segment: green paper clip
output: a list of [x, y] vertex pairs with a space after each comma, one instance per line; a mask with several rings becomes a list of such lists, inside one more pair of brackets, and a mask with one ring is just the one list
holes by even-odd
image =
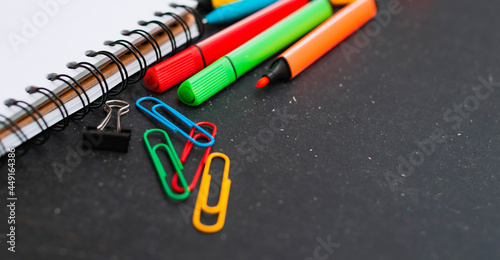
[[[174, 200], [183, 200], [187, 198], [190, 194], [189, 188], [187, 183], [182, 173], [183, 166], [174, 148], [168, 135], [164, 130], [160, 129], [150, 129], [144, 133], [144, 140], [153, 162], [159, 177], [167, 196]], [[179, 179], [184, 191], [183, 193], [176, 193], [169, 187], [166, 179], [167, 175], [162, 163], [156, 151], [160, 148], [164, 148], [169, 156], [171, 160], [175, 170], [178, 174]], [[152, 147], [148, 139], [148, 135], [155, 132], [162, 133], [166, 139], [166, 143], [159, 143]]]

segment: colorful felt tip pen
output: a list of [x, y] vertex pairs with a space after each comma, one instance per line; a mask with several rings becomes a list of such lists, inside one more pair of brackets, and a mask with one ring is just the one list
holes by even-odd
[[237, 0], [212, 0], [211, 3], [212, 1], [212, 6], [213, 8], [217, 8], [219, 7], [230, 3], [235, 1]]
[[241, 0], [224, 5], [214, 10], [205, 16], [204, 23], [211, 25], [220, 25], [233, 23], [272, 4], [278, 0]]
[[273, 26], [206, 68], [183, 83], [181, 85], [178, 90], [178, 96], [181, 101], [188, 105], [195, 106], [199, 105], [218, 92], [233, 82], [238, 78], [268, 58], [295, 41], [320, 24], [332, 15], [332, 6], [328, 0], [313, 0], [308, 4]]
[[330, 0], [330, 2], [334, 5], [346, 5], [355, 1], [357, 0]]
[[246, 18], [189, 48], [149, 69], [144, 78], [145, 86], [153, 92], [161, 93], [187, 79], [222, 57], [256, 36], [300, 8], [307, 4], [310, 0], [281, 0]]
[[288, 49], [273, 62], [270, 69], [257, 83], [257, 88], [261, 88], [274, 81], [285, 79], [292, 79], [327, 52], [342, 41], [375, 16], [377, 12], [376, 4], [374, 0], [357, 0], [343, 8], [322, 24]]

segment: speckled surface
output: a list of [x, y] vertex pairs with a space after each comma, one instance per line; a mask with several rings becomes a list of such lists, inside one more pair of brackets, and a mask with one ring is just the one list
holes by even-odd
[[[182, 203], [170, 202], [164, 194], [142, 140], [143, 131], [159, 126], [135, 108], [122, 119], [123, 127], [134, 130], [128, 154], [95, 151], [90, 154], [74, 157], [85, 125], [97, 125], [105, 113], [96, 109], [81, 122], [72, 122], [66, 131], [53, 134], [46, 145], [32, 149], [27, 155], [17, 158], [17, 242], [15, 255], [7, 252], [5, 241], [7, 215], [6, 202], [6, 166], [1, 166], [0, 199], [4, 208], [0, 211], [0, 257], [4, 259], [316, 259], [340, 259], [500, 259], [499, 124], [500, 91], [496, 88], [482, 100], [473, 98], [482, 78], [488, 81], [500, 82], [498, 16], [498, 1], [404, 0], [402, 13], [392, 16], [390, 23], [348, 60], [340, 47], [331, 51], [293, 81], [258, 90], [253, 87], [270, 62], [263, 64], [199, 107], [193, 108], [179, 103], [173, 90], [157, 96], [194, 121], [210, 121], [219, 127], [213, 151], [223, 152], [231, 158], [231, 190], [225, 228], [221, 232], [210, 235], [199, 233], [190, 222], [195, 196]], [[140, 83], [118, 97], [131, 102], [148, 93]], [[202, 150], [195, 149], [184, 171], [191, 178]], [[472, 109], [477, 99], [479, 107], [459, 116], [454, 107], [465, 100]], [[419, 147], [418, 143], [431, 137], [435, 136], [434, 149], [414, 153]], [[412, 171], [403, 167], [405, 178], [398, 173], [399, 158], [410, 161], [418, 163]], [[52, 165], [55, 161], [68, 167], [62, 175], [56, 175]], [[179, 154], [185, 140], [173, 135], [172, 140]], [[345, 42], [354, 46], [359, 32]], [[388, 0], [379, 1], [380, 9], [387, 10]], [[223, 168], [221, 163], [214, 163], [214, 170]], [[391, 186], [385, 177], [398, 183]], [[322, 248], [330, 240], [332, 247]]]

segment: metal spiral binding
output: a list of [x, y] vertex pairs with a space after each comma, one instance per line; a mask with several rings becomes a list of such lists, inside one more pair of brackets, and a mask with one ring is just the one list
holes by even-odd
[[30, 147], [29, 143], [27, 143], [28, 139], [27, 137], [21, 129], [15, 122], [8, 118], [3, 115], [0, 114], [0, 117], [6, 120], [8, 123], [3, 122], [5, 121], [0, 121], [0, 123], [8, 128], [10, 132], [14, 134], [20, 141], [23, 145], [19, 146], [16, 150], [16, 155], [22, 155], [28, 152], [28, 151]]
[[[115, 41], [105, 41], [104, 44], [106, 46], [110, 46], [112, 47], [118, 44], [124, 47], [136, 58], [138, 63], [139, 63], [140, 69], [138, 76], [136, 79], [129, 78], [130, 82], [128, 82], [132, 84], [136, 83], [142, 79], [143, 75], [142, 76], [143, 72], [145, 75], [145, 69], [147, 65], [145, 58], [139, 50], [134, 45], [127, 41], [123, 40], [117, 40]], [[138, 54], [141, 56], [142, 60], [141, 62], [141, 58], [140, 60]], [[126, 43], [130, 44], [130, 46], [129, 47]], [[142, 62], [143, 60], [145, 65], [144, 66]]]
[[[193, 39], [191, 33], [191, 31], [188, 25], [184, 19], [178, 15], [174, 13], [170, 12], [164, 12], [166, 13], [159, 12], [155, 12], [154, 15], [160, 17], [167, 15], [170, 16], [174, 19], [180, 24], [183, 29], [186, 37], [186, 43], [183, 45], [185, 46], [183, 49], [187, 48], [191, 43]], [[175, 46], [178, 48], [181, 46]]]
[[[95, 77], [99, 84], [101, 89], [102, 95], [100, 99], [100, 101], [94, 101], [93, 104], [96, 104], [92, 107], [101, 107], [108, 98], [108, 96], [109, 88], [107, 82], [102, 72], [95, 66], [87, 62], [79, 62], [81, 63], [74, 62], [70, 62], [65, 65], [70, 69], [72, 69], [83, 68], [88, 71]], [[96, 72], [93, 71], [95, 70]]]
[[63, 120], [56, 124], [51, 127], [52, 130], [57, 131], [61, 131], [67, 127], [69, 123], [68, 116], [69, 118], [69, 114], [65, 106], [63, 101], [61, 100], [59, 96], [56, 95], [51, 91], [45, 88], [42, 88], [34, 86], [29, 86], [26, 88], [26, 92], [30, 94], [40, 93], [41, 94], [48, 98], [53, 103], [56, 105], [62, 116]]
[[[173, 33], [168, 26], [167, 26], [161, 22], [156, 20], [152, 20], [148, 22], [146, 21], [141, 21], [143, 20], [139, 21], [138, 20], [138, 24], [142, 26], [146, 26], [152, 23], [157, 25], [164, 30], [167, 34], [169, 38], [171, 45], [172, 50], [169, 55], [170, 58], [172, 56], [178, 51], [176, 50], [177, 46], [174, 34]], [[160, 61], [162, 60], [161, 49], [155, 38], [156, 44], [158, 46], [160, 55], [159, 54], [159, 59]]]
[[107, 51], [97, 51], [89, 50], [85, 52], [85, 55], [89, 57], [95, 57], [98, 55], [103, 55], [109, 58], [117, 67], [120, 74], [122, 80], [121, 85], [121, 86], [118, 90], [109, 92], [109, 95], [113, 96], [118, 94], [124, 90], [128, 86], [128, 82], [129, 76], [125, 66], [121, 60], [112, 53]]
[[154, 37], [152, 35], [145, 31], [140, 29], [135, 29], [137, 30], [128, 31], [130, 30], [125, 30], [121, 31], [121, 34], [125, 36], [129, 36], [133, 34], [137, 34], [141, 36], [147, 40], [151, 45], [156, 55], [156, 58], [155, 65], [159, 63], [161, 60], [161, 56], [162, 56], [160, 47], [158, 43]]
[[200, 39], [204, 36], [205, 32], [205, 25], [204, 25], [202, 16], [194, 9], [188, 6], [184, 5], [180, 5], [173, 3], [171, 3], [170, 6], [174, 8], [175, 8], [179, 7], [184, 9], [188, 12], [195, 17], [196, 23], [199, 30], [199, 34], [196, 38], [195, 41], [199, 40]]
[[[22, 143], [23, 143], [29, 140], [27, 137], [18, 125], [13, 121], [9, 118], [5, 116], [0, 114], [0, 117], [6, 120], [9, 124], [4, 123], [6, 122], [0, 121], [0, 123], [6, 126], [10, 131], [16, 135], [21, 142]], [[10, 126], [11, 125], [15, 127], [15, 130]], [[18, 132], [21, 134], [20, 136], [18, 133]]]
[[[59, 80], [63, 82], [69, 86], [78, 96], [82, 104], [82, 109], [73, 115], [74, 120], [75, 119], [80, 119], [84, 117], [88, 113], [90, 109], [89, 107], [89, 103], [86, 104], [80, 93], [76, 87], [68, 81], [60, 77], [61, 76], [55, 73], [51, 73], [46, 76], [48, 80], [52, 81]], [[87, 101], [91, 101], [83, 88], [80, 88], [82, 92], [85, 96], [87, 100]], [[78, 86], [81, 87], [81, 86], [82, 85]]]
[[[7, 107], [16, 106], [20, 108], [29, 115], [38, 126], [40, 128], [41, 132], [41, 133], [34, 137], [34, 143], [38, 145], [45, 143], [49, 136], [50, 135], [48, 131], [44, 131], [49, 128], [47, 123], [39, 111], [27, 102], [13, 99], [8, 99], [4, 101], [4, 103]], [[41, 125], [39, 121], [41, 119], [44, 125], [44, 126]], [[27, 106], [25, 107], [20, 105], [19, 103], [23, 104]], [[26, 107], [29, 107], [29, 108], [34, 111], [32, 112], [28, 109]], [[37, 114], [38, 118], [34, 115]]]

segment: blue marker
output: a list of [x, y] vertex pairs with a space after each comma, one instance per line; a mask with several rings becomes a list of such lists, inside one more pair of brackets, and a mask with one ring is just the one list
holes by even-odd
[[214, 10], [207, 15], [204, 20], [205, 23], [211, 25], [220, 25], [233, 23], [262, 9], [278, 1], [276, 0], [241, 0], [220, 7]]

